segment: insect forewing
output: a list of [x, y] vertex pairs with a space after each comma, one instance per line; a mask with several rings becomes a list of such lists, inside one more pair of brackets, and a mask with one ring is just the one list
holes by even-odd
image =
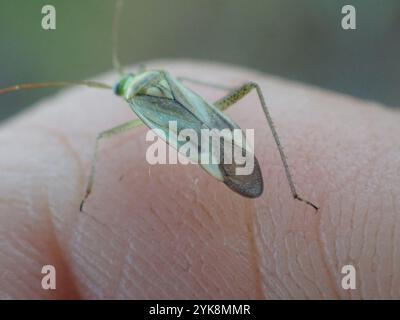
[[[224, 159], [224, 146], [234, 147], [241, 152], [249, 152], [250, 149], [243, 134], [241, 141], [237, 141], [233, 135], [226, 134], [222, 135], [217, 133], [220, 144], [214, 144], [211, 139], [208, 146], [201, 145], [201, 129], [216, 129], [223, 132], [227, 130], [231, 132], [235, 129], [241, 129], [214, 106], [208, 103], [198, 95], [164, 72], [164, 77], [159, 83], [143, 90], [144, 94], [138, 94], [128, 101], [134, 111], [150, 129], [161, 129], [164, 133], [166, 142], [179, 150], [182, 145], [190, 142], [198, 151], [198, 157], [190, 159], [198, 163], [211, 175], [224, 183], [233, 190], [247, 197], [257, 197], [263, 192], [263, 186], [261, 172], [256, 158], [252, 155], [254, 159], [254, 169], [249, 175], [238, 175], [236, 171], [239, 166], [234, 157], [230, 163]], [[200, 141], [184, 141], [177, 139], [178, 133], [185, 129], [193, 129]], [[176, 121], [176, 132], [170, 131], [169, 121]], [[200, 159], [209, 159], [205, 162]]]

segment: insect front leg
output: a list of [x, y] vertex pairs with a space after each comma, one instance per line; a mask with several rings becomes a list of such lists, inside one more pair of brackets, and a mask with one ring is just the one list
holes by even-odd
[[91, 169], [88, 184], [86, 190], [85, 195], [80, 205], [80, 211], [82, 211], [85, 203], [92, 191], [93, 184], [96, 171], [96, 165], [98, 157], [98, 152], [100, 139], [107, 138], [126, 132], [139, 126], [144, 123], [140, 119], [136, 119], [110, 129], [102, 132], [97, 136], [95, 144], [94, 153], [91, 164]]
[[319, 208], [311, 202], [299, 196], [296, 190], [288, 164], [286, 158], [285, 154], [278, 135], [276, 130], [271, 116], [268, 109], [263, 95], [261, 89], [257, 83], [249, 82], [234, 90], [224, 97], [213, 104], [222, 111], [227, 109], [248, 94], [252, 89], [256, 90], [261, 105], [276, 144], [282, 161], [291, 192], [294, 198], [307, 204], [311, 206], [316, 210]]

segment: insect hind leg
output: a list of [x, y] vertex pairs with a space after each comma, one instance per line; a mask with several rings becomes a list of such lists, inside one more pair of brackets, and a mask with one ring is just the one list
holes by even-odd
[[318, 210], [318, 207], [310, 201], [299, 196], [295, 187], [292, 176], [286, 158], [285, 154], [278, 135], [274, 125], [263, 95], [261, 89], [257, 83], [253, 82], [249, 82], [236, 89], [232, 91], [227, 95], [214, 103], [215, 106], [222, 111], [226, 110], [237, 102], [249, 93], [250, 93], [252, 89], [256, 90], [262, 108], [266, 118], [274, 139], [278, 149], [280, 156], [282, 162], [292, 195], [295, 199], [303, 202], [312, 207], [316, 210]]
[[136, 119], [115, 127], [102, 132], [98, 135], [96, 139], [93, 157], [91, 163], [91, 169], [89, 179], [86, 190], [85, 195], [80, 205], [80, 210], [82, 213], [84, 205], [92, 191], [95, 176], [96, 172], [96, 166], [98, 155], [99, 143], [101, 139], [106, 138], [112, 137], [122, 133], [126, 132], [139, 126], [144, 123], [140, 120]]

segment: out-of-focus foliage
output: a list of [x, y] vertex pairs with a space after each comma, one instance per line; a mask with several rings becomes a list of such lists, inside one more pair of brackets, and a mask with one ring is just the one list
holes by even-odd
[[[184, 57], [217, 61], [242, 65], [273, 74], [365, 98], [380, 101], [391, 106], [399, 106], [400, 96], [400, 1], [396, 0], [247, 0], [127, 0], [121, 21], [120, 42], [119, 48], [121, 59], [125, 64], [160, 58]], [[0, 87], [22, 82], [83, 79], [110, 69], [111, 65], [111, 28], [114, 0], [0, 0], [0, 28], [1, 50]], [[54, 90], [36, 90], [0, 96], [0, 120], [20, 110], [45, 95], [51, 94]], [[54, 4], [57, 12], [57, 30], [44, 32], [41, 27], [41, 7], [46, 4]], [[344, 31], [341, 27], [341, 7], [346, 4], [355, 5], [357, 12], [357, 31]]]

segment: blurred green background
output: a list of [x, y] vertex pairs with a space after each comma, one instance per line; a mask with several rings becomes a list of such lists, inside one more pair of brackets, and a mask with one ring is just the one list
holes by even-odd
[[[169, 0], [126, 0], [121, 22], [119, 53], [121, 60], [125, 64], [160, 58], [185, 57], [225, 62], [249, 67], [291, 79], [346, 93], [366, 99], [376, 100], [393, 107], [400, 106], [400, 43], [399, 39], [400, 23], [400, 0]], [[17, 83], [56, 80], [75, 80], [88, 78], [111, 68], [111, 29], [114, 0], [0, 0], [0, 24], [1, 54], [0, 88]], [[56, 91], [51, 89], [20, 92], [0, 96], [0, 121], [30, 105], [35, 101]], [[55, 5], [57, 16], [57, 30], [45, 32], [41, 27], [41, 8], [46, 4]], [[357, 30], [344, 31], [341, 27], [341, 7], [350, 3], [357, 9]]]

